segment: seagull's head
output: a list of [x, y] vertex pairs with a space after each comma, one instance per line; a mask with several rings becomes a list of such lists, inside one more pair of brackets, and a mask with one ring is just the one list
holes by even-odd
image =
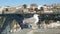
[[34, 17], [38, 17], [39, 15], [38, 14], [34, 14]]

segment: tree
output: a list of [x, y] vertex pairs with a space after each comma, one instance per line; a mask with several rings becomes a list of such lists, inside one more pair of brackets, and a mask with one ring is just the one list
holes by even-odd
[[48, 24], [49, 24], [49, 20], [45, 20], [45, 23]]
[[41, 7], [40, 11], [41, 9], [41, 11], [45, 9], [42, 7]]
[[8, 8], [6, 8], [6, 11], [8, 11]]
[[27, 5], [25, 4], [22, 6], [25, 8], [27, 8]]
[[38, 11], [38, 8], [35, 8], [35, 11]]

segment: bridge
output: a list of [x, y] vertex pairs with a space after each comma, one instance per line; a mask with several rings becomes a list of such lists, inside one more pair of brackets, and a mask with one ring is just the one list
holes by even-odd
[[[25, 17], [26, 18], [32, 17], [33, 14], [0, 14], [0, 18], [1, 17], [5, 18], [5, 20], [3, 19], [2, 23], [3, 23], [2, 27], [0, 29], [0, 34], [5, 30], [8, 25], [11, 25], [12, 21], [15, 20], [19, 23], [20, 27], [22, 23], [22, 21]], [[40, 15], [39, 18], [41, 21], [46, 20], [53, 20], [60, 21], [60, 14], [38, 14]]]

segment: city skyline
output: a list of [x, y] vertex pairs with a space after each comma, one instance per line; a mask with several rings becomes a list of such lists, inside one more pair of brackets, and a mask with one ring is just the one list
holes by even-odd
[[29, 5], [30, 4], [39, 4], [37, 5], [42, 4], [60, 4], [60, 0], [0, 0], [0, 6], [17, 6], [25, 4]]

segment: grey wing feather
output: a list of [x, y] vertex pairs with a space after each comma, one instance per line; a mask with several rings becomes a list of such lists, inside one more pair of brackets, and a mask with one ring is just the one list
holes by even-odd
[[32, 17], [33, 18], [28, 18], [23, 20], [25, 24], [26, 23], [33, 23], [37, 20], [36, 19]]

